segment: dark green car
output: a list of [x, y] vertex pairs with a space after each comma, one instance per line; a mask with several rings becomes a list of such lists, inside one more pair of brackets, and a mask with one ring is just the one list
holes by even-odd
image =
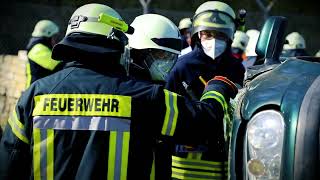
[[320, 179], [320, 140], [319, 136], [320, 110], [320, 59], [315, 57], [279, 58], [283, 43], [284, 30], [286, 25], [286, 19], [281, 17], [271, 17], [266, 22], [261, 32], [256, 49], [257, 54], [263, 59], [263, 64], [254, 66], [246, 72], [245, 88], [242, 89], [238, 95], [237, 106], [234, 117], [231, 140], [230, 153], [230, 173], [231, 179], [287, 179], [291, 180], [296, 179]]

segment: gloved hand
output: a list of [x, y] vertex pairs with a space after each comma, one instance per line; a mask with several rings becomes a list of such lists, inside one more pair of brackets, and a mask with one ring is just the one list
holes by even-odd
[[210, 91], [214, 90], [219, 92], [225, 96], [229, 97], [230, 98], [235, 98], [238, 92], [238, 89], [236, 85], [231, 81], [227, 78], [223, 76], [215, 76], [214, 78], [208, 81], [205, 87], [205, 89], [204, 93], [208, 91]]

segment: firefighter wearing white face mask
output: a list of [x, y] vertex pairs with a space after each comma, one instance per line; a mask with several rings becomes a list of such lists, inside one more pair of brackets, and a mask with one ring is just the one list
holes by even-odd
[[242, 87], [245, 69], [239, 60], [232, 55], [231, 46], [236, 28], [236, 17], [232, 8], [228, 5], [222, 2], [216, 1], [208, 1], [199, 6], [195, 13], [192, 23], [193, 23], [191, 46], [194, 49], [189, 53], [180, 57], [174, 67], [171, 71], [167, 79], [167, 88], [183, 95], [189, 95], [198, 98], [200, 97], [204, 87], [203, 80], [206, 81], [216, 75], [228, 76], [226, 77]]
[[[65, 37], [53, 48], [52, 59], [61, 59], [66, 64], [63, 69], [50, 76], [37, 80], [23, 93], [10, 117], [0, 143], [0, 180], [33, 179], [102, 179], [115, 180], [150, 179], [154, 142], [159, 136], [164, 136], [175, 141], [192, 142], [197, 142], [206, 136], [206, 132], [213, 132], [221, 123], [224, 106], [223, 102], [235, 97], [237, 93], [237, 88], [231, 81], [224, 77], [214, 77], [207, 85], [202, 97], [202, 101], [189, 101], [183, 97], [173, 92], [167, 91], [163, 86], [144, 81], [136, 81], [126, 77], [125, 71], [119, 63], [120, 58], [127, 40], [123, 33], [113, 28], [105, 18], [111, 19], [114, 25], [125, 25], [120, 15], [113, 8], [100, 4], [87, 4], [80, 7], [74, 12], [69, 21]], [[175, 45], [176, 40], [181, 41], [177, 31], [175, 36], [165, 36], [164, 41], [159, 37], [150, 36], [155, 43], [150, 43], [149, 49], [161, 46], [161, 51], [179, 52]], [[169, 29], [176, 30], [175, 25], [165, 28], [160, 25], [164, 22], [152, 15], [151, 19], [157, 23], [150, 23], [150, 18], [141, 26], [148, 30], [150, 25], [157, 30]], [[150, 52], [154, 58], [168, 59], [164, 52]], [[139, 31], [135, 25], [135, 33]], [[200, 121], [202, 126], [197, 126]]]
[[[137, 79], [141, 79], [152, 82], [156, 82], [161, 84], [165, 83], [164, 79], [169, 72], [176, 61], [177, 57], [181, 50], [181, 37], [178, 29], [173, 22], [163, 16], [155, 14], [144, 14], [135, 18], [131, 25], [135, 30], [132, 35], [127, 34], [130, 51], [130, 55], [126, 62], [130, 66], [126, 66], [130, 76]], [[153, 145], [153, 155], [154, 161], [152, 171], [150, 179], [163, 180], [171, 179], [171, 166], [174, 161], [171, 158], [175, 147], [172, 139], [164, 136], [158, 137]], [[203, 128], [200, 128], [202, 132], [211, 132], [209, 136], [218, 136], [222, 130], [222, 119], [216, 121], [220, 124], [216, 125], [217, 131], [215, 132], [208, 131]], [[201, 140], [192, 135], [192, 137], [183, 136], [183, 141], [173, 141], [176, 143], [195, 143], [193, 142]], [[211, 121], [213, 117], [209, 117], [204, 114], [198, 116], [203, 120], [207, 120]], [[223, 118], [223, 110], [219, 116]], [[182, 120], [188, 120], [192, 117], [188, 117]], [[203, 136], [203, 140], [206, 140], [207, 136]], [[171, 117], [175, 114], [166, 114]], [[179, 110], [179, 114], [183, 114], [183, 112]], [[189, 131], [187, 132], [191, 134], [195, 132]], [[166, 99], [167, 101], [171, 101], [171, 99]], [[196, 124], [202, 126], [197, 122]], [[191, 126], [193, 125], [189, 124], [187, 125]], [[215, 96], [211, 94], [210, 96]]]
[[[231, 50], [231, 45], [233, 40], [237, 22], [235, 14], [232, 8], [225, 3], [217, 1], [209, 1], [200, 5], [193, 16], [193, 25], [191, 47], [194, 49], [189, 53], [180, 57], [168, 77], [166, 87], [170, 90], [184, 96], [188, 96], [193, 99], [200, 99], [206, 82], [213, 77], [219, 75], [225, 76], [232, 81], [242, 87], [245, 70], [240, 60], [233, 56]], [[228, 130], [230, 126], [230, 119], [227, 111], [228, 107], [226, 107], [224, 116], [226, 120], [222, 123], [225, 131], [208, 132], [207, 140], [200, 144], [176, 144], [175, 149], [175, 153], [172, 157], [172, 178], [177, 179], [227, 179], [228, 174], [226, 170], [228, 165], [227, 159]]]
[[217, 58], [219, 56], [226, 50], [227, 46], [227, 45], [226, 41], [222, 39], [218, 39], [214, 37], [214, 32], [212, 32], [202, 31], [198, 33], [199, 38], [201, 42], [202, 48], [205, 54], [212, 58], [213, 60]]

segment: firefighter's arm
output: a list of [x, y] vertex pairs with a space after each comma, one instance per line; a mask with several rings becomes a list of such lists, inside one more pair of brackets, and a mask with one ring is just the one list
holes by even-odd
[[174, 136], [176, 140], [181, 141], [196, 141], [202, 137], [206, 136], [211, 133], [217, 129], [222, 130], [222, 126], [224, 114], [224, 111], [226, 107], [230, 97], [234, 97], [237, 93], [237, 89], [235, 85], [229, 80], [223, 77], [216, 77], [207, 83], [205, 90], [202, 97], [200, 101], [192, 101], [188, 100], [181, 96], [175, 93], [165, 90], [166, 108], [166, 113], [164, 122], [162, 128], [161, 135]]
[[201, 98], [201, 100], [210, 99], [210, 97], [213, 97], [212, 94], [218, 94], [218, 96], [220, 96], [222, 100], [226, 100], [226, 102], [228, 102], [230, 98], [234, 98], [237, 95], [238, 91], [237, 86], [231, 81], [227, 78], [223, 76], [215, 76], [215, 77], [207, 82], [204, 92]]
[[0, 179], [25, 179], [29, 178], [30, 166], [31, 162], [30, 157], [30, 139], [26, 125], [24, 120], [23, 111], [20, 107], [19, 102], [16, 106], [8, 120], [5, 130], [0, 143]]

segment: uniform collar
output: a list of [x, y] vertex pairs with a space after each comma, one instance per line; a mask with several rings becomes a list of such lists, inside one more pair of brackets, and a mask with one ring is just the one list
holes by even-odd
[[26, 47], [27, 50], [29, 50], [36, 44], [42, 44], [46, 46], [50, 49], [52, 49], [51, 38], [43, 37], [34, 37], [30, 38], [30, 39], [27, 46]]
[[80, 62], [76, 61], [70, 61], [72, 62], [67, 62], [64, 67], [64, 69], [72, 67], [75, 67], [85, 69], [89, 69], [99, 73], [99, 74], [103, 74], [109, 76], [115, 76], [122, 77], [126, 76], [126, 72], [123, 66], [119, 64], [117, 65], [113, 65], [112, 67], [108, 66], [109, 65], [105, 63], [101, 63], [97, 64], [98, 63], [90, 64], [84, 64]]

